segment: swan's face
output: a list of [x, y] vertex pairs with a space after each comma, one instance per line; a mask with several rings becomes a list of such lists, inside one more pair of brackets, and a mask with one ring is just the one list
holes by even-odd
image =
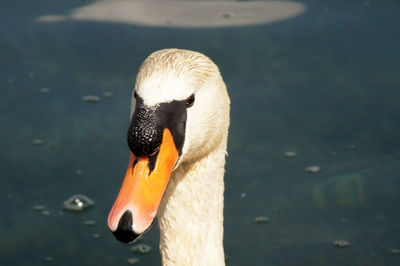
[[171, 49], [158, 51], [147, 58], [140, 69], [137, 77], [136, 84], [132, 97], [131, 120], [128, 131], [128, 144], [131, 151], [131, 156], [126, 176], [121, 190], [108, 218], [108, 226], [118, 239], [124, 242], [131, 242], [150, 227], [154, 219], [172, 171], [184, 163], [193, 163], [207, 154], [219, 143], [227, 130], [229, 122], [229, 100], [224, 83], [216, 66], [206, 57], [198, 53], [182, 50]]

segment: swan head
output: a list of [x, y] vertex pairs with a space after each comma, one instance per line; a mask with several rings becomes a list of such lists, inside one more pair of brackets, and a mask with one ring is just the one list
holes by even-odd
[[174, 49], [164, 49], [153, 53], [142, 64], [137, 75], [135, 87], [132, 95], [131, 118], [128, 130], [128, 144], [131, 154], [127, 172], [119, 194], [108, 217], [108, 226], [119, 241], [126, 242], [131, 242], [149, 229], [154, 220], [171, 174], [184, 164], [193, 164], [197, 161], [211, 152], [226, 138], [229, 125], [229, 108], [230, 102], [226, 88], [217, 66], [207, 57], [200, 53], [186, 50]]

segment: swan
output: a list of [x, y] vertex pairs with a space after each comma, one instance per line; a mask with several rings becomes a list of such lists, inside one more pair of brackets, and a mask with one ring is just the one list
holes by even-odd
[[225, 84], [217, 66], [206, 56], [198, 52], [179, 49], [164, 49], [152, 53], [142, 64], [138, 72], [132, 96], [131, 111], [131, 118], [128, 130], [128, 145], [131, 152], [127, 171], [121, 188], [108, 217], [108, 226], [118, 240], [129, 243], [148, 230], [157, 215], [160, 231], [160, 249], [163, 265], [225, 265], [223, 245], [223, 215], [224, 171], [229, 123], [230, 101]]

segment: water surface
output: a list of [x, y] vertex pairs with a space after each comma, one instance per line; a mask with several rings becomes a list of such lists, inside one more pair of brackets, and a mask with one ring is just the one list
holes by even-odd
[[[0, 205], [2, 212], [0, 223], [0, 265], [126, 265], [129, 257], [138, 257], [142, 265], [160, 265], [160, 257], [157, 250], [159, 232], [156, 225], [143, 237], [142, 242], [154, 248], [149, 254], [137, 255], [128, 246], [116, 241], [106, 226], [106, 218], [121, 184], [128, 160], [129, 151], [126, 142], [126, 132], [129, 120], [130, 98], [137, 70], [143, 60], [154, 50], [170, 47], [197, 50], [210, 56], [220, 68], [232, 100], [231, 123], [226, 177], [224, 239], [227, 265], [400, 265], [400, 255], [392, 254], [390, 249], [400, 249], [399, 175], [400, 159], [400, 25], [400, 4], [395, 1], [300, 1], [307, 7], [304, 15], [265, 25], [221, 28], [183, 29], [137, 26], [102, 22], [66, 21], [55, 23], [37, 23], [34, 18], [48, 14], [63, 14], [92, 1], [5, 1], [0, 3], [0, 86], [1, 90], [0, 109], [1, 132]], [[82, 213], [72, 213], [62, 209], [63, 201], [77, 193], [85, 194], [95, 201], [95, 206]], [[100, 102], [90, 103], [82, 101], [83, 95], [99, 95]], [[351, 245], [347, 248], [338, 248], [333, 245], [334, 240], [347, 240]], [[306, 172], [305, 167], [319, 165], [322, 171], [314, 174]], [[268, 216], [268, 224], [258, 224], [253, 220], [258, 216]], [[43, 204], [51, 215], [43, 215], [33, 208]], [[296, 158], [285, 158], [285, 151], [296, 151]], [[95, 226], [84, 226], [86, 220], [96, 220]], [[41, 145], [33, 144], [36, 139], [44, 141]], [[113, 97], [104, 97], [104, 92], [111, 92]]]

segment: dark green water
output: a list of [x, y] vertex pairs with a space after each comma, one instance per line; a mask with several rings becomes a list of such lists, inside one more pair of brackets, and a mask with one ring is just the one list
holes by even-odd
[[[139, 64], [154, 50], [169, 47], [197, 50], [210, 56], [220, 68], [229, 90], [232, 106], [225, 198], [225, 236], [224, 243], [228, 265], [400, 265], [400, 255], [393, 254], [392, 249], [400, 249], [400, 2], [393, 1], [303, 1], [308, 9], [302, 16], [262, 26], [189, 30], [145, 27], [89, 22], [34, 23], [34, 18], [47, 14], [61, 14], [91, 1], [20, 1], [4, 0], [0, 5], [0, 148], [0, 209], [0, 265], [127, 265], [127, 257], [138, 257], [143, 265], [160, 265], [157, 225], [144, 236], [142, 242], [153, 246], [153, 251], [146, 255], [136, 255], [127, 246], [116, 241], [106, 226], [106, 218], [120, 186], [128, 160], [129, 151], [126, 143], [131, 91]], [[75, 193], [83, 193], [96, 201], [96, 205], [83, 213], [70, 213], [62, 209], [62, 202]], [[104, 92], [112, 92], [113, 96], [92, 104], [82, 101], [81, 96], [91, 94], [102, 96]], [[350, 241], [351, 247], [338, 249], [331, 243], [339, 239]], [[44, 204], [51, 215], [45, 216], [33, 210], [34, 205]], [[304, 171], [310, 165], [321, 165], [321, 172], [313, 174]], [[253, 221], [258, 216], [269, 216], [269, 224], [258, 224]], [[297, 152], [297, 158], [286, 158], [283, 153], [290, 150]], [[84, 220], [94, 220], [98, 223], [92, 227], [83, 226]], [[43, 145], [32, 145], [34, 139], [43, 139]], [[50, 93], [40, 92], [41, 87], [50, 88]]]

